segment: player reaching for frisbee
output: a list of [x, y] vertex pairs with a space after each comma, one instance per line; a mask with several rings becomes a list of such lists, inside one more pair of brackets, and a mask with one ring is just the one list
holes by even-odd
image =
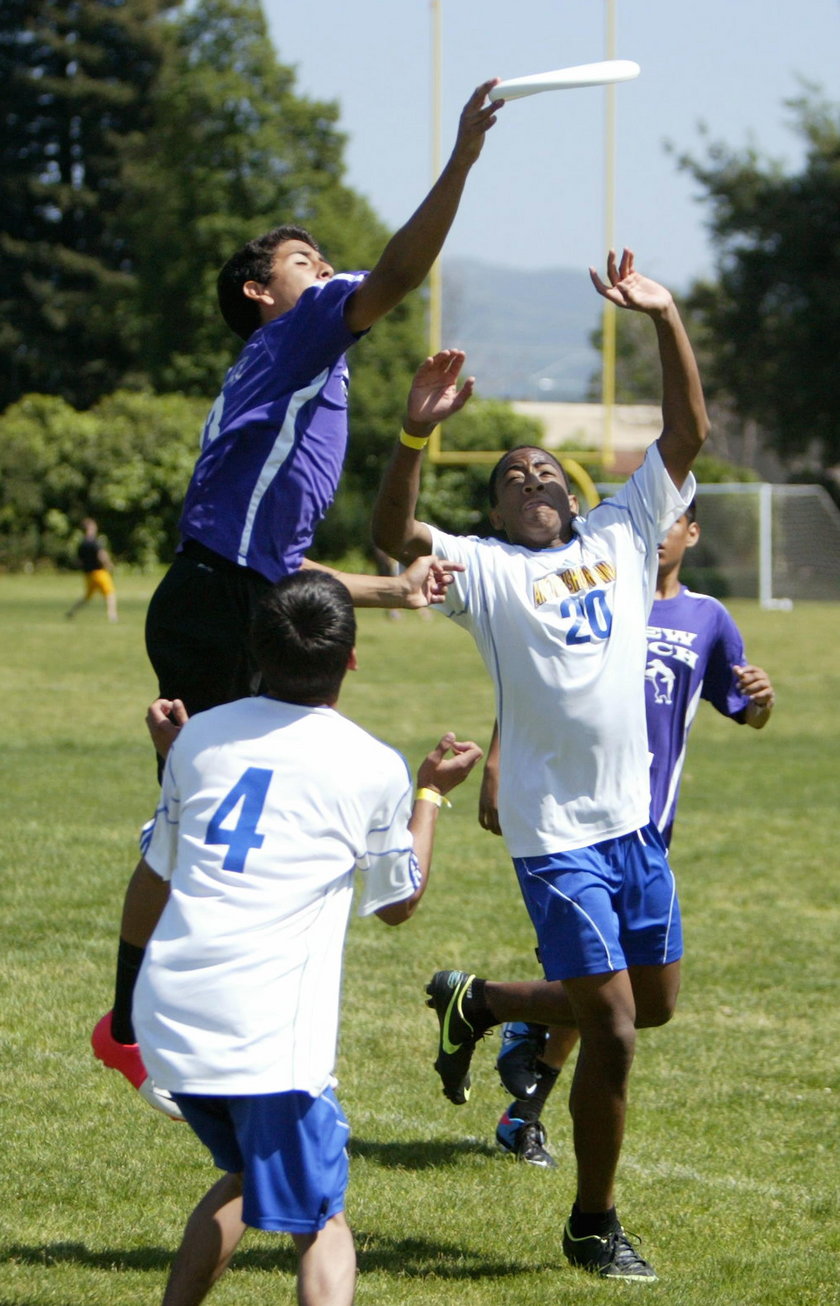
[[[776, 700], [772, 684], [765, 670], [748, 662], [741, 633], [725, 607], [714, 597], [691, 591], [679, 579], [685, 551], [695, 546], [701, 533], [694, 500], [660, 543], [655, 599], [648, 619], [645, 705], [650, 758], [651, 816], [670, 849], [688, 737], [701, 700], [711, 702], [721, 716], [760, 731], [768, 723]], [[517, 1159], [541, 1168], [553, 1168], [557, 1164], [545, 1146], [547, 1137], [541, 1116], [561, 1069], [577, 1043], [577, 1030], [513, 1022], [502, 1026], [497, 1068], [503, 1085], [514, 1096], [496, 1126], [497, 1144]], [[482, 827], [501, 836], [498, 814], [498, 732], [495, 727], [482, 778], [479, 818]]]
[[[249, 242], [226, 262], [218, 277], [219, 306], [227, 323], [246, 342], [206, 420], [199, 456], [188, 489], [180, 523], [181, 540], [176, 558], [153, 595], [146, 618], [146, 645], [163, 699], [177, 704], [177, 712], [191, 715], [255, 692], [260, 678], [248, 644], [248, 628], [259, 598], [280, 578], [310, 564], [304, 557], [315, 529], [333, 499], [343, 464], [347, 440], [348, 372], [345, 351], [424, 280], [440, 250], [457, 211], [464, 186], [500, 105], [486, 102], [498, 78], [479, 85], [462, 110], [454, 149], [437, 182], [408, 222], [390, 240], [372, 271], [336, 274], [307, 230], [283, 225]], [[417, 607], [439, 601], [452, 575], [433, 558], [395, 577], [338, 575], [358, 606]], [[96, 1053], [124, 1074], [153, 1105], [169, 1114], [178, 1114], [149, 1081], [128, 1029], [108, 1022], [95, 1031]]]
[[469, 1091], [469, 1065], [476, 1042], [490, 1027], [515, 1019], [578, 1028], [581, 1044], [570, 1096], [578, 1189], [562, 1238], [569, 1262], [602, 1276], [650, 1281], [656, 1274], [619, 1223], [614, 1201], [614, 1182], [624, 1131], [628, 1083], [638, 1028], [665, 1024], [675, 1010], [682, 943], [676, 888], [660, 833], [649, 820], [648, 756], [644, 700], [647, 616], [655, 591], [659, 543], [693, 498], [692, 464], [709, 430], [701, 382], [688, 338], [669, 290], [636, 272], [630, 250], [619, 261], [609, 252], [606, 283], [591, 269], [595, 289], [618, 306], [648, 315], [656, 332], [663, 383], [663, 431], [627, 484], [582, 519], [562, 467], [547, 450], [530, 446], [505, 452], [490, 476], [490, 521], [506, 540], [449, 536], [415, 518], [423, 447], [433, 427], [463, 403], [456, 386], [464, 354], [445, 350], [422, 365], [411, 388], [404, 433], [386, 470], [374, 511], [374, 543], [404, 562], [429, 551], [466, 564], [449, 591], [442, 610], [471, 632], [494, 681], [501, 747], [499, 819], [538, 938], [545, 981], [495, 983], [461, 970], [438, 971], [426, 989], [441, 1026], [436, 1069], [451, 1102], [463, 1103]]
[[[336, 273], [310, 233], [294, 225], [281, 226], [249, 242], [226, 262], [218, 277], [219, 303], [226, 322], [246, 342], [206, 420], [199, 456], [187, 492], [180, 523], [181, 540], [175, 560], [150, 601], [145, 641], [163, 698], [183, 700], [190, 714], [254, 691], [254, 668], [247, 645], [247, 627], [256, 599], [270, 584], [300, 568], [316, 527], [332, 501], [342, 469], [347, 441], [348, 372], [345, 355], [354, 343], [425, 280], [454, 219], [469, 172], [477, 160], [499, 104], [487, 101], [498, 78], [479, 85], [462, 111], [453, 151], [437, 182], [406, 224], [391, 238], [372, 271]], [[383, 600], [381, 577], [361, 577], [354, 582], [354, 602], [373, 606], [406, 604], [398, 577]]]

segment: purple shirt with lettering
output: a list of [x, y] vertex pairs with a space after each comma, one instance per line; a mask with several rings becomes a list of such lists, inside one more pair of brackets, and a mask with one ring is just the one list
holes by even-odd
[[701, 698], [710, 702], [722, 715], [740, 720], [750, 700], [738, 690], [733, 666], [747, 663], [743, 640], [735, 622], [721, 603], [713, 597], [694, 593], [681, 585], [678, 596], [653, 601], [647, 628], [648, 650], [645, 677], [646, 709], [649, 748], [652, 754], [651, 771], [651, 818], [660, 830], [667, 846], [671, 839], [688, 736]]

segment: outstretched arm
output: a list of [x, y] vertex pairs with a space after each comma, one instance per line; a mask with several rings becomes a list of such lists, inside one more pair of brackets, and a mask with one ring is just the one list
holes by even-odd
[[445, 600], [447, 591], [454, 578], [454, 572], [464, 570], [463, 565], [431, 556], [417, 557], [403, 572], [396, 575], [373, 575], [361, 573], [347, 573], [304, 558], [300, 567], [326, 571], [345, 584], [355, 607], [399, 608], [418, 609], [441, 603]]
[[486, 134], [496, 121], [496, 113], [502, 102], [483, 103], [499, 79], [494, 78], [478, 86], [462, 111], [455, 147], [437, 182], [408, 222], [391, 238], [373, 270], [348, 300], [345, 310], [345, 321], [350, 330], [358, 333], [370, 327], [423, 282], [439, 253], [457, 212], [468, 174], [481, 152]]
[[625, 249], [618, 264], [614, 250], [609, 251], [607, 267], [608, 282], [604, 283], [594, 269], [590, 268], [592, 282], [598, 292], [617, 306], [645, 313], [653, 320], [657, 335], [662, 376], [662, 399], [663, 431], [657, 443], [665, 466], [675, 484], [682, 486], [708, 433], [709, 425], [699, 372], [691, 345], [672, 296], [666, 288], [635, 271], [633, 251]]
[[436, 425], [464, 407], [474, 390], [474, 378], [467, 378], [459, 390], [458, 383], [465, 356], [461, 350], [443, 350], [425, 360], [415, 374], [409, 394], [403, 424], [403, 431], [417, 447], [405, 443], [401, 437], [384, 472], [373, 511], [372, 532], [374, 543], [391, 556], [405, 562], [429, 552], [432, 536], [426, 525], [416, 520], [415, 513], [419, 495], [423, 448]]

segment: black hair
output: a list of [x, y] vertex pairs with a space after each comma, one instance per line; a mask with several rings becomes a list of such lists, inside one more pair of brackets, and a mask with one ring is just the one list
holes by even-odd
[[244, 284], [252, 279], [264, 285], [269, 280], [275, 253], [279, 245], [288, 240], [299, 239], [320, 254], [320, 249], [311, 235], [303, 228], [296, 225], [283, 225], [251, 240], [230, 257], [219, 272], [217, 280], [217, 292], [220, 309], [225, 321], [238, 336], [247, 341], [261, 323], [258, 304], [243, 293]]
[[309, 568], [280, 579], [261, 599], [251, 624], [250, 637], [251, 648], [270, 695], [288, 702], [315, 705], [334, 702], [337, 698], [356, 639], [356, 622], [350, 594], [343, 583], [328, 573]]
[[696, 494], [690, 502], [683, 515], [687, 518], [688, 523], [691, 524], [695, 522], [697, 517], [696, 506]]
[[538, 445], [525, 444], [516, 446], [506, 451], [499, 459], [491, 471], [488, 483], [488, 495], [490, 506], [494, 508], [498, 500], [497, 489], [497, 482], [499, 473], [503, 463], [511, 454], [528, 449], [537, 449], [556, 465], [562, 474], [567, 491], [570, 491], [570, 485], [566, 471], [558, 459], [549, 451]]

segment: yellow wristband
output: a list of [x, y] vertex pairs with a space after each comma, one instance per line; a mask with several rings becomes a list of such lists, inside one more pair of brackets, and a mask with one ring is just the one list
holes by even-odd
[[415, 801], [423, 800], [431, 802], [439, 809], [444, 803], [447, 807], [451, 807], [451, 802], [440, 793], [429, 788], [424, 787], [417, 790]]
[[430, 437], [414, 437], [402, 430], [399, 438], [401, 444], [411, 449], [419, 451], [424, 449], [428, 443]]

